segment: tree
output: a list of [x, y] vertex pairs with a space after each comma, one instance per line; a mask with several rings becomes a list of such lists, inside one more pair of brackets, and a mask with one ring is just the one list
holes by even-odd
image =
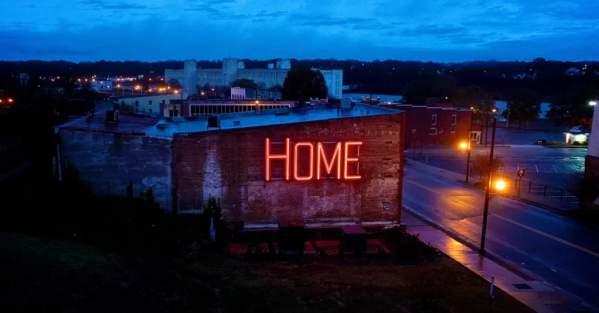
[[242, 78], [234, 81], [231, 83], [231, 87], [239, 87], [247, 89], [256, 89], [259, 87], [258, 86], [253, 80], [247, 79]]
[[508, 104], [507, 110], [502, 114], [510, 121], [518, 122], [520, 129], [523, 122], [527, 122], [536, 120], [540, 111], [540, 99], [534, 91], [527, 89], [521, 88], [516, 90], [508, 101], [507, 106]]
[[596, 86], [590, 85], [580, 85], [568, 88], [562, 92], [559, 96], [554, 99], [549, 112], [547, 116], [559, 125], [565, 125], [569, 127], [579, 125], [590, 127], [592, 120], [593, 108], [588, 105], [589, 100], [599, 97], [599, 87]]
[[309, 100], [312, 98], [327, 98], [327, 89], [323, 75], [318, 71], [314, 70], [307, 66], [294, 66], [288, 73], [283, 85], [282, 96], [284, 100], [294, 100], [304, 102]]
[[480, 87], [475, 85], [469, 85], [471, 86], [457, 88], [453, 94], [451, 98], [451, 103], [456, 107], [461, 107], [468, 108], [473, 107], [477, 109], [477, 111], [484, 112], [489, 112], [494, 107], [494, 103], [492, 95], [488, 93]]
[[402, 92], [405, 103], [416, 104], [425, 104], [429, 98], [437, 98], [442, 100], [449, 99], [455, 91], [456, 87], [456, 82], [454, 78], [450, 76], [431, 74], [426, 74], [417, 79], [413, 80], [406, 84], [406, 85]]

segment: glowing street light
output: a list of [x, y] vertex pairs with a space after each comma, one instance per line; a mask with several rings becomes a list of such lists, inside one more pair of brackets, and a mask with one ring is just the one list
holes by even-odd
[[458, 145], [458, 148], [463, 151], [467, 151], [470, 150], [470, 146], [468, 142], [464, 140], [465, 141], [461, 141]]
[[13, 98], [9, 98], [7, 99], [8, 103], [13, 103], [14, 101], [14, 99]]
[[592, 100], [587, 103], [591, 106], [596, 106], [598, 102], [599, 101], [593, 100]]
[[500, 192], [505, 190], [507, 187], [507, 182], [502, 178], [498, 178], [494, 183], [494, 189]]
[[467, 183], [469, 182], [470, 170], [471, 149], [470, 142], [466, 140], [462, 140], [458, 145], [458, 149], [467, 153], [466, 164], [465, 182]]

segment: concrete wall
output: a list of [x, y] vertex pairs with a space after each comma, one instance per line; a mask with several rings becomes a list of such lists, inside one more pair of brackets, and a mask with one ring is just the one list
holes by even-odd
[[[228, 220], [240, 220], [246, 223], [275, 223], [282, 219], [302, 219], [308, 222], [343, 221], [399, 221], [402, 185], [402, 141], [403, 123], [401, 114], [384, 116], [356, 118], [235, 130], [183, 135], [177, 136], [173, 143], [175, 169], [173, 180], [176, 207], [178, 211], [200, 210], [210, 196], [221, 199], [224, 218]], [[363, 179], [356, 181], [347, 181], [332, 179], [304, 182], [279, 180], [265, 181], [265, 141], [266, 136], [282, 143], [289, 136], [293, 141], [330, 142], [353, 140], [362, 140], [364, 145], [360, 148], [360, 173]]]
[[172, 206], [170, 185], [171, 181], [171, 140], [150, 138], [140, 135], [115, 133], [83, 130], [61, 129], [59, 133], [61, 160], [63, 165], [72, 164], [78, 169], [83, 180], [90, 183], [95, 192], [102, 195], [115, 195], [126, 196], [126, 188], [130, 181], [133, 183], [134, 192], [136, 196], [152, 187], [156, 199], [162, 208], [169, 211]]

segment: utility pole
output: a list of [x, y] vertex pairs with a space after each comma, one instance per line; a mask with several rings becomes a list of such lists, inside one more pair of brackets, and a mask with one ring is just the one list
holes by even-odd
[[496, 126], [496, 118], [497, 117], [493, 116], [492, 130], [491, 145], [489, 157], [489, 170], [488, 174], [487, 187], [485, 191], [485, 196], [483, 214], [483, 220], [481, 236], [480, 253], [483, 254], [485, 253], [485, 246], [486, 232], [488, 216], [490, 193], [492, 185], [492, 175], [493, 169], [495, 136]]

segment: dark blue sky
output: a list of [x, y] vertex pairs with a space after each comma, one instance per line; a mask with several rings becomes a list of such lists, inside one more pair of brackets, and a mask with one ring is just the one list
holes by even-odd
[[364, 1], [347, 0], [296, 0], [292, 1], [242, 0], [152, 0], [138, 1], [116, 0], [1, 0], [0, 5], [0, 59], [9, 60], [35, 59], [84, 61], [105, 59], [118, 60], [219, 59], [223, 57], [235, 57], [263, 59], [280, 57], [311, 58], [399, 59], [445, 61], [480, 60], [529, 60], [539, 56], [549, 59], [570, 60], [599, 60], [599, 0], [554, 1], [550, 0], [395, 0]]

